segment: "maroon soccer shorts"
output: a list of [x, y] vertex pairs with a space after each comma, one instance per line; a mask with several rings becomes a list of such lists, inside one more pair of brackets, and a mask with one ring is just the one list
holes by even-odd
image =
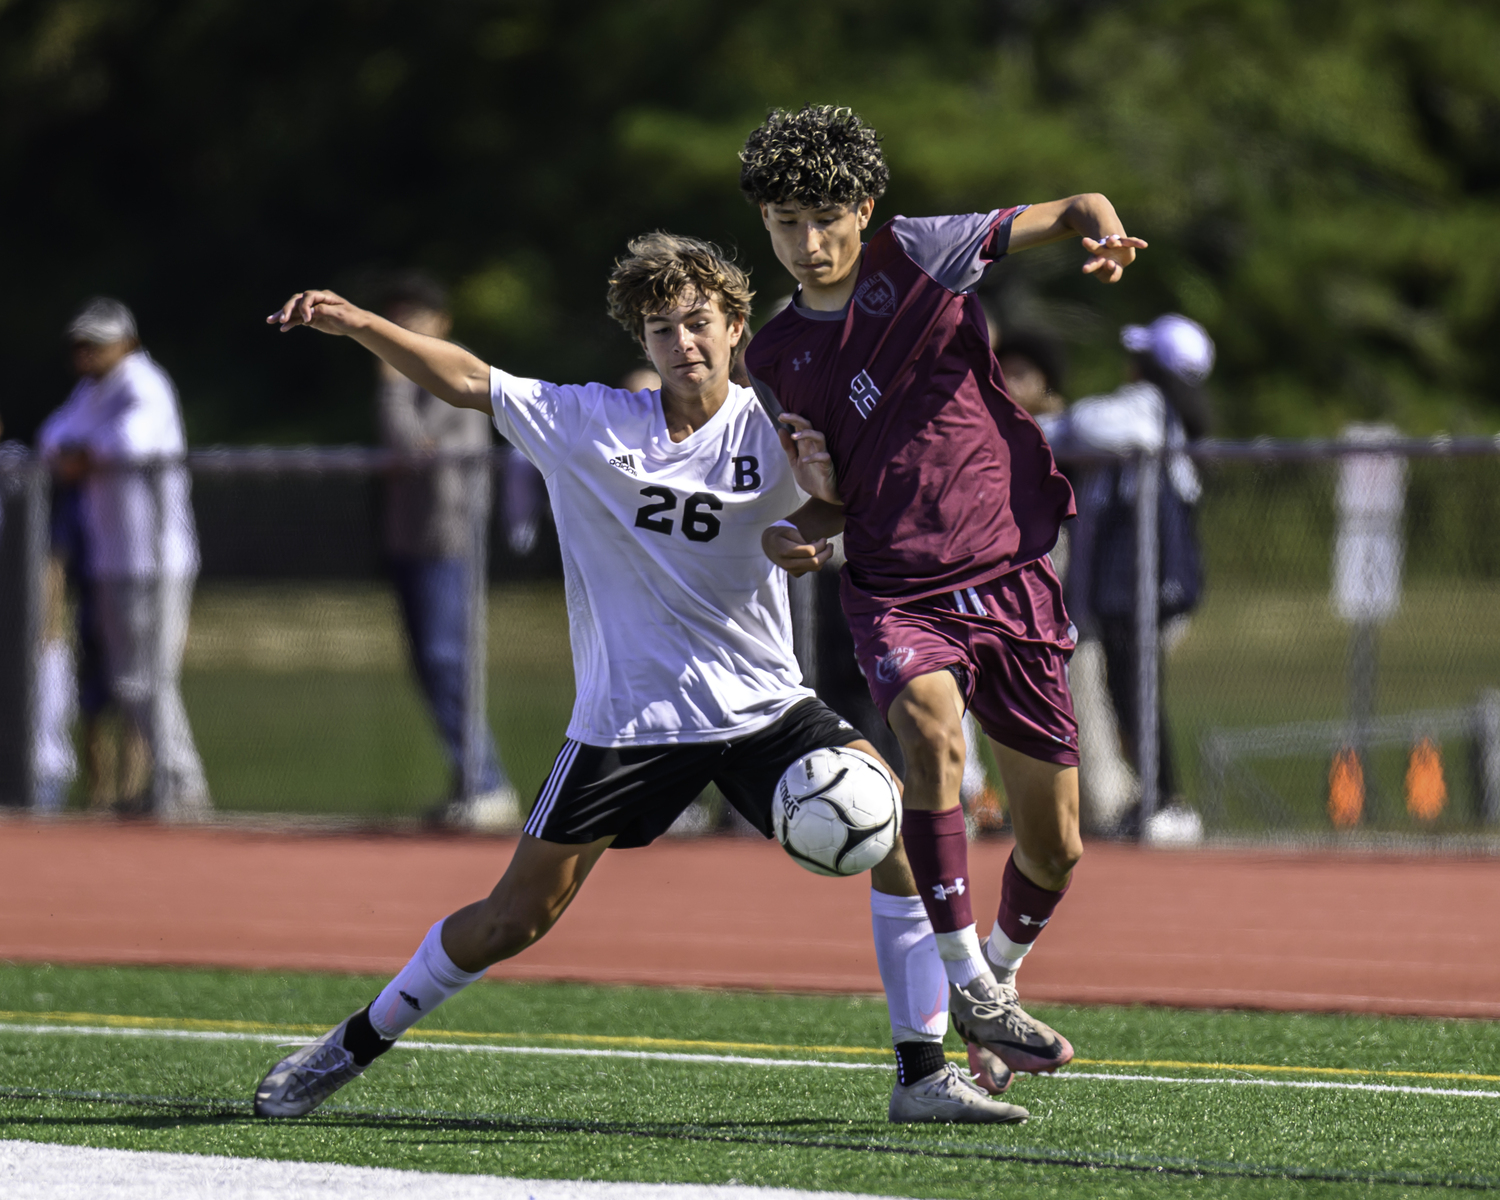
[[976, 586], [905, 602], [871, 596], [851, 584], [846, 571], [840, 594], [854, 641], [857, 660], [883, 718], [911, 679], [940, 670], [951, 669], [978, 724], [993, 741], [1036, 759], [1070, 767], [1079, 764], [1077, 726], [1065, 669], [1077, 637], [1063, 604], [1061, 586], [1046, 557]]

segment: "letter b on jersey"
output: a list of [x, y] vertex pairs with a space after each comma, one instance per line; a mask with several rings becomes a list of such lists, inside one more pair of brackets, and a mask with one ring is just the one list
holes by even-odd
[[732, 489], [735, 492], [751, 491], [760, 488], [762, 481], [758, 469], [758, 459], [753, 456], [737, 456], [732, 458], [734, 473]]

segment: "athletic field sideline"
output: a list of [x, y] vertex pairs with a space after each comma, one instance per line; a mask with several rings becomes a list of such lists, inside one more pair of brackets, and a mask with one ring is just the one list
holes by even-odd
[[[316, 1036], [374, 994], [381, 979], [317, 974], [9, 965], [0, 971], [0, 1140], [165, 1153], [129, 1162], [162, 1195], [201, 1194], [208, 1162], [186, 1164], [171, 1155], [205, 1155], [511, 1178], [758, 1186], [908, 1196], [998, 1196], [1024, 1183], [1035, 1196], [1399, 1196], [1427, 1186], [1500, 1191], [1500, 1024], [1468, 1021], [1125, 1008], [1046, 1007], [1039, 1015], [1069, 1033], [1081, 1057], [1057, 1078], [1022, 1078], [1009, 1095], [1034, 1113], [1024, 1127], [891, 1126], [884, 1118], [891, 1082], [884, 1007], [880, 999], [486, 982], [461, 995], [310, 1119], [262, 1122], [249, 1115], [249, 1092], [282, 1046]], [[382, 1172], [318, 1176], [351, 1200], [384, 1195], [401, 1182]], [[43, 1158], [37, 1174], [115, 1170], [96, 1158]], [[0, 1146], [0, 1184], [31, 1177], [4, 1164], [35, 1160]], [[521, 1195], [489, 1187], [441, 1196]], [[231, 1165], [212, 1169], [246, 1181]]]

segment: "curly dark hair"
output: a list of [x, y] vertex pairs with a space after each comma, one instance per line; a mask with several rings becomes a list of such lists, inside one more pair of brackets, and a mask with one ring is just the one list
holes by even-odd
[[881, 152], [879, 135], [848, 107], [808, 104], [793, 114], [781, 109], [771, 110], [764, 123], [750, 134], [740, 154], [742, 164], [740, 186], [751, 203], [779, 203], [789, 201], [815, 208], [828, 204], [854, 204], [866, 198], [880, 199], [889, 183], [889, 171]]
[[642, 344], [645, 318], [671, 308], [688, 296], [717, 297], [725, 314], [732, 321], [736, 316], [748, 320], [753, 296], [747, 273], [714, 244], [691, 237], [656, 231], [633, 239], [628, 245], [628, 256], [616, 260], [608, 285], [609, 314]]

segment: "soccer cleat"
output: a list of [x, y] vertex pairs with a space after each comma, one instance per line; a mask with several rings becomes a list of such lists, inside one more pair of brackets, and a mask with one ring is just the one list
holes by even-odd
[[941, 1123], [1021, 1123], [1029, 1118], [1029, 1111], [1018, 1106], [993, 1100], [979, 1087], [965, 1079], [956, 1066], [950, 1063], [939, 1070], [909, 1085], [895, 1084], [890, 1101], [889, 1118], [892, 1123], [936, 1122]]
[[256, 1089], [254, 1100], [254, 1114], [261, 1117], [293, 1117], [306, 1115], [362, 1072], [364, 1068], [356, 1064], [352, 1053], [343, 1046], [343, 1036], [348, 1018], [319, 1039], [298, 1049], [271, 1069]]
[[519, 796], [513, 787], [506, 785], [466, 799], [460, 798], [439, 804], [428, 812], [425, 818], [428, 824], [440, 828], [488, 833], [510, 833], [519, 830], [524, 822]]
[[980, 1045], [997, 1056], [1013, 1071], [1036, 1073], [1051, 1072], [1071, 1061], [1074, 1051], [1065, 1038], [1021, 1009], [1014, 986], [998, 984], [986, 974], [963, 988], [950, 984], [950, 1011], [954, 1029], [965, 1042]]
[[970, 1072], [976, 1085], [990, 1095], [999, 1095], [1008, 1090], [1013, 1081], [1013, 1072], [994, 1052], [982, 1045], [974, 1043], [966, 1043]]

